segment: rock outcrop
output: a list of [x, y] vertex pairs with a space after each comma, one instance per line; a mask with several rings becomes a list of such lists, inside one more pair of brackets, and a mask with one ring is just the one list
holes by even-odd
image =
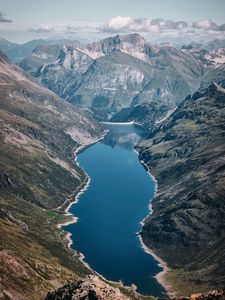
[[63, 300], [67, 299], [76, 300], [80, 299], [85, 300], [122, 300], [128, 300], [128, 298], [122, 294], [118, 288], [113, 288], [108, 284], [101, 280], [96, 275], [90, 275], [90, 276], [80, 281], [73, 283], [67, 285], [61, 288], [54, 292], [50, 292], [44, 300]]

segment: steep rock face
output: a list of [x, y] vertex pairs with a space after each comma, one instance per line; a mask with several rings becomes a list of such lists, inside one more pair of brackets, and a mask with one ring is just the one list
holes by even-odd
[[225, 76], [224, 78], [225, 70], [225, 63], [219, 65], [214, 68], [211, 68], [207, 70], [204, 74], [202, 84], [202, 88], [206, 88], [207, 86], [213, 82], [215, 82], [219, 84], [224, 87], [225, 87]]
[[57, 208], [66, 200], [72, 201], [72, 194], [77, 192], [85, 183], [86, 177], [83, 171], [72, 162], [73, 156], [72, 151], [80, 145], [95, 140], [103, 131], [91, 116], [69, 104], [42, 86], [35, 80], [28, 76], [18, 67], [10, 63], [6, 56], [0, 53], [0, 189], [0, 274], [1, 279], [0, 286], [0, 298], [21, 300], [30, 299], [42, 299], [47, 292], [60, 286], [69, 281], [78, 279], [89, 272], [79, 260], [77, 255], [66, 247], [65, 233], [56, 228], [56, 224], [71, 220]]
[[95, 43], [85, 46], [64, 46], [57, 60], [53, 63], [45, 65], [38, 70], [35, 76], [49, 88], [73, 104], [91, 109], [99, 119], [109, 119], [123, 109], [134, 108], [139, 105], [146, 104], [150, 104], [156, 101], [162, 106], [168, 106], [168, 110], [175, 107], [178, 102], [189, 94], [193, 93], [200, 87], [202, 72], [202, 63], [194, 57], [191, 53], [180, 50], [170, 45], [153, 45], [144, 40], [139, 34], [133, 34], [129, 35], [111, 37]]
[[37, 70], [45, 64], [48, 64], [54, 62], [58, 58], [60, 51], [62, 47], [61, 45], [39, 45], [41, 46], [37, 46], [32, 52], [31, 55], [23, 59], [20, 63], [20, 67], [33, 76], [36, 74]]
[[216, 83], [204, 90], [201, 90], [185, 100], [170, 117], [154, 130], [147, 140], [141, 143], [138, 148], [141, 153], [140, 157], [148, 166], [150, 170], [157, 179], [159, 188], [157, 195], [153, 201], [153, 214], [146, 218], [141, 234], [146, 244], [164, 259], [177, 275], [173, 281], [174, 287], [189, 293], [196, 291], [206, 291], [210, 288], [223, 288], [225, 280], [225, 258], [223, 250], [225, 246], [225, 208], [224, 204], [225, 188], [225, 129], [224, 125], [225, 109], [225, 90]]
[[68, 46], [65, 46], [61, 49], [57, 60], [53, 63], [44, 65], [40, 67], [35, 76], [39, 78], [41, 76], [41, 82], [45, 85], [51, 90], [55, 92], [59, 95], [69, 100], [77, 88], [81, 80], [81, 75], [86, 72], [92, 61], [91, 57], [82, 51], [78, 48], [75, 48], [71, 45]]

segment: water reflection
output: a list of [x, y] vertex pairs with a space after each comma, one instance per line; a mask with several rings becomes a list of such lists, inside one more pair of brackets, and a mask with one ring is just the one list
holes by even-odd
[[110, 130], [102, 141], [103, 144], [109, 145], [113, 148], [118, 147], [128, 149], [133, 149], [135, 145], [136, 144], [142, 139], [146, 137], [147, 137], [147, 132], [146, 132], [141, 128], [136, 126], [124, 125], [111, 125], [104, 124], [105, 128]]

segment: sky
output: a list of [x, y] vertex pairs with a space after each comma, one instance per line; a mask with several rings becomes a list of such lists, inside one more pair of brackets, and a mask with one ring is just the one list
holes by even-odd
[[34, 39], [56, 37], [92, 39], [99, 39], [110, 35], [137, 32], [145, 36], [147, 39], [159, 41], [167, 40], [178, 40], [184, 38], [196, 41], [217, 38], [223, 38], [225, 34], [225, 0], [110, 0], [12, 0], [0, 0], [0, 37], [7, 39], [14, 42], [21, 43]]

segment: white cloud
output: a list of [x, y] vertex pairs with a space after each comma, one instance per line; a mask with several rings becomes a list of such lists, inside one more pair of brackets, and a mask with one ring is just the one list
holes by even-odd
[[112, 31], [121, 30], [125, 29], [126, 27], [130, 26], [131, 22], [132, 22], [132, 18], [130, 17], [124, 17], [119, 16], [112, 18], [106, 25], [106, 29], [108, 29]]
[[54, 32], [54, 29], [51, 27], [47, 25], [45, 25], [35, 28], [29, 28], [28, 31], [36, 33], [49, 33]]
[[116, 16], [100, 27], [100, 30], [106, 32], [147, 32], [145, 33], [151, 32], [155, 33], [170, 30], [182, 30], [188, 27], [188, 26], [187, 22], [183, 21], [173, 22], [175, 21], [169, 20], [165, 20], [160, 18], [158, 19], [136, 18], [117, 16]]
[[193, 28], [200, 29], [209, 30], [213, 30], [217, 29], [217, 27], [216, 23], [213, 22], [209, 19], [204, 19], [193, 23], [192, 26]]
[[225, 31], [225, 24], [219, 25], [218, 25], [210, 19], [204, 19], [193, 23], [192, 26], [193, 28], [198, 29], [204, 30], [207, 31]]

